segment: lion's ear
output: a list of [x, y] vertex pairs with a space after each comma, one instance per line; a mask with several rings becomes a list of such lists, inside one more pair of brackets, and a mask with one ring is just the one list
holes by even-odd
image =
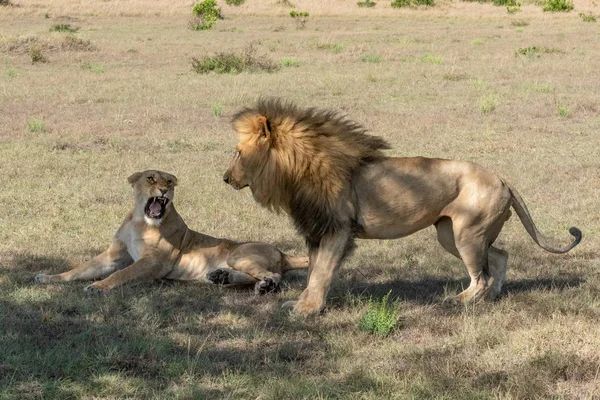
[[270, 123], [267, 118], [263, 116], [258, 116], [260, 117], [257, 117], [258, 130], [258, 134], [263, 138], [267, 140], [269, 140], [271, 136], [271, 127]]
[[128, 182], [133, 186], [136, 181], [141, 177], [143, 173], [141, 172], [137, 172], [128, 177]]

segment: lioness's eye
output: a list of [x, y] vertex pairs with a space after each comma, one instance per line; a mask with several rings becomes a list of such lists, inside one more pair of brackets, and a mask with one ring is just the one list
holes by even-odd
[[153, 177], [152, 176], [148, 176], [150, 177], [147, 177], [147, 181], [150, 183], [154, 183], [155, 181]]
[[167, 182], [167, 186], [168, 184], [169, 186], [173, 183], [172, 182], [171, 180], [167, 180], [166, 184]]

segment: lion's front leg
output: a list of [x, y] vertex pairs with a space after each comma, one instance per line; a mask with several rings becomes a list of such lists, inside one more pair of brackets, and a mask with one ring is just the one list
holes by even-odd
[[94, 283], [84, 288], [85, 292], [92, 294], [104, 293], [114, 288], [133, 281], [138, 282], [162, 278], [170, 272], [171, 268], [170, 262], [166, 259], [160, 259], [153, 260], [149, 258], [142, 258], [131, 265], [110, 275], [105, 279]]
[[316, 314], [320, 312], [324, 309], [326, 301], [326, 297], [335, 272], [350, 249], [351, 239], [349, 231], [343, 230], [331, 235], [324, 236], [321, 240], [318, 250], [310, 252], [310, 274], [307, 286], [297, 301], [289, 301], [283, 304], [283, 308], [292, 308], [294, 312], [304, 315]]
[[34, 277], [35, 283], [50, 283], [77, 280], [92, 280], [107, 277], [116, 270], [123, 268], [132, 263], [133, 261], [127, 251], [126, 245], [119, 240], [115, 239], [106, 251], [86, 262], [66, 272], [54, 275], [39, 274]]

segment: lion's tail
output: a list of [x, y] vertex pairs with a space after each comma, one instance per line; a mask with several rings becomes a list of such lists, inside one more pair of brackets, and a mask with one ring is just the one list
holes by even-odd
[[582, 238], [582, 233], [578, 228], [574, 227], [569, 228], [569, 232], [575, 239], [569, 244], [561, 248], [553, 246], [548, 238], [541, 233], [537, 228], [520, 194], [509, 184], [503, 180], [504, 184], [508, 187], [511, 195], [513, 209], [515, 210], [526, 230], [535, 242], [543, 249], [550, 252], [560, 254], [568, 252], [578, 244]]
[[282, 272], [286, 272], [290, 270], [297, 269], [307, 269], [309, 265], [309, 257], [303, 257], [291, 256], [284, 253], [285, 262]]

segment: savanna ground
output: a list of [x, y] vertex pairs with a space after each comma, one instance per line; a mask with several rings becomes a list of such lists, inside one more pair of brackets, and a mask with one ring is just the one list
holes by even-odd
[[[305, 29], [297, 29], [286, 6], [270, 2], [223, 8], [224, 18], [209, 31], [188, 30], [191, 4], [183, 1], [51, 1], [11, 0], [14, 6], [0, 6], [0, 171], [4, 184], [0, 199], [0, 398], [228, 398], [232, 399], [393, 398], [600, 398], [600, 283], [598, 249], [600, 242], [598, 132], [600, 128], [600, 30], [597, 23], [584, 23], [577, 12], [600, 12], [595, 3], [578, 3], [571, 13], [543, 13], [538, 5], [525, 4], [515, 16], [489, 4], [441, 2], [432, 8], [397, 10], [382, 2], [372, 9], [359, 9], [353, 1], [296, 2], [297, 9], [311, 12]], [[465, 307], [444, 307], [440, 300], [467, 284], [464, 264], [442, 251], [431, 228], [398, 241], [361, 241], [355, 255], [341, 269], [330, 293], [327, 313], [316, 318], [302, 319], [279, 310], [283, 301], [297, 297], [304, 286], [304, 274], [292, 275], [279, 294], [255, 297], [250, 290], [229, 290], [196, 283], [158, 282], [121, 288], [104, 297], [87, 297], [81, 282], [35, 286], [33, 276], [40, 271], [57, 273], [104, 250], [133, 201], [125, 177], [138, 170], [158, 168], [178, 175], [176, 206], [190, 227], [208, 234], [242, 240], [270, 241], [291, 253], [302, 254], [306, 249], [286, 217], [272, 215], [255, 204], [249, 191], [232, 191], [220, 180], [237, 140], [229, 124], [230, 116], [262, 95], [293, 99], [300, 105], [339, 109], [392, 143], [391, 155], [422, 155], [471, 160], [487, 166], [512, 182], [523, 195], [540, 229], [561, 243], [571, 240], [565, 229], [574, 224], [584, 232], [583, 242], [568, 255], [554, 256], [536, 247], [514, 215], [497, 242], [511, 254], [508, 281], [498, 302]], [[224, 51], [240, 52], [251, 44], [262, 58], [287, 65], [276, 72], [199, 75], [192, 71], [190, 59]], [[378, 299], [390, 291], [402, 316], [398, 328], [386, 337], [368, 334], [357, 328], [370, 296]], [[49, 32], [56, 23], [79, 28], [75, 33]], [[31, 46], [39, 49], [48, 62], [32, 63]]]

